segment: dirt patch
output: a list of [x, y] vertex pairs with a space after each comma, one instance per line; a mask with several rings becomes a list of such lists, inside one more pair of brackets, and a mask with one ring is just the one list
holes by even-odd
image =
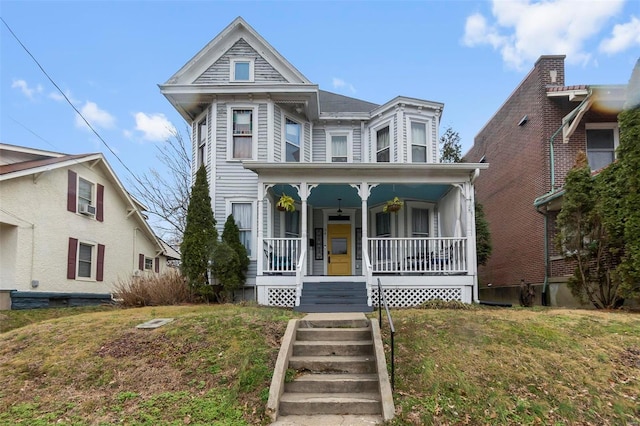
[[618, 362], [623, 365], [627, 367], [640, 369], [640, 347], [629, 347], [622, 351], [618, 357]]

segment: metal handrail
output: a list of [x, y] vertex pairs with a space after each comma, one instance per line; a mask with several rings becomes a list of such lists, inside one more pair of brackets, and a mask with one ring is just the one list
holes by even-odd
[[394, 342], [395, 328], [391, 316], [386, 298], [381, 286], [380, 278], [377, 279], [378, 287], [378, 300], [379, 322], [379, 326], [382, 331], [382, 305], [384, 305], [386, 312], [390, 328], [391, 344], [391, 384], [392, 390], [395, 390], [395, 346]]

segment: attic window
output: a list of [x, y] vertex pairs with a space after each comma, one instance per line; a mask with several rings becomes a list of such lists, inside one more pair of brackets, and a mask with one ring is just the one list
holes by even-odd
[[237, 58], [231, 60], [230, 79], [231, 82], [254, 82], [254, 63], [253, 59], [249, 58]]

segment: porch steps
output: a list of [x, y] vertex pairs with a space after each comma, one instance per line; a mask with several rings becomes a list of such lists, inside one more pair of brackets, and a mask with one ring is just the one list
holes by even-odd
[[372, 312], [372, 307], [367, 305], [367, 291], [365, 282], [350, 282], [333, 281], [329, 282], [314, 282], [304, 283], [300, 301], [300, 305], [295, 307], [294, 310], [302, 312], [317, 313], [340, 312]]
[[279, 400], [279, 415], [283, 417], [300, 415], [311, 416], [336, 415], [373, 415], [381, 424], [382, 404], [371, 323], [365, 317], [355, 320], [334, 320], [328, 319], [300, 320], [295, 336], [288, 368], [297, 370], [297, 377], [284, 385], [284, 391]]

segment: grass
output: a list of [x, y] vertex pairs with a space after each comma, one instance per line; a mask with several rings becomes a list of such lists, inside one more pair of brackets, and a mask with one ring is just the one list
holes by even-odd
[[[251, 306], [216, 305], [117, 309], [75, 309], [2, 312], [0, 344], [0, 425], [102, 425], [118, 423], [134, 425], [214, 424], [219, 425], [262, 425], [270, 423], [264, 412], [272, 371], [287, 321], [299, 315], [289, 310]], [[482, 309], [467, 310], [433, 309], [393, 310], [396, 331], [396, 390], [394, 394], [397, 416], [389, 425], [484, 425], [637, 425], [640, 414], [640, 315], [626, 313], [537, 309]], [[136, 330], [135, 325], [158, 317], [172, 317], [175, 321], [155, 330]], [[388, 345], [388, 328], [382, 327]]]

